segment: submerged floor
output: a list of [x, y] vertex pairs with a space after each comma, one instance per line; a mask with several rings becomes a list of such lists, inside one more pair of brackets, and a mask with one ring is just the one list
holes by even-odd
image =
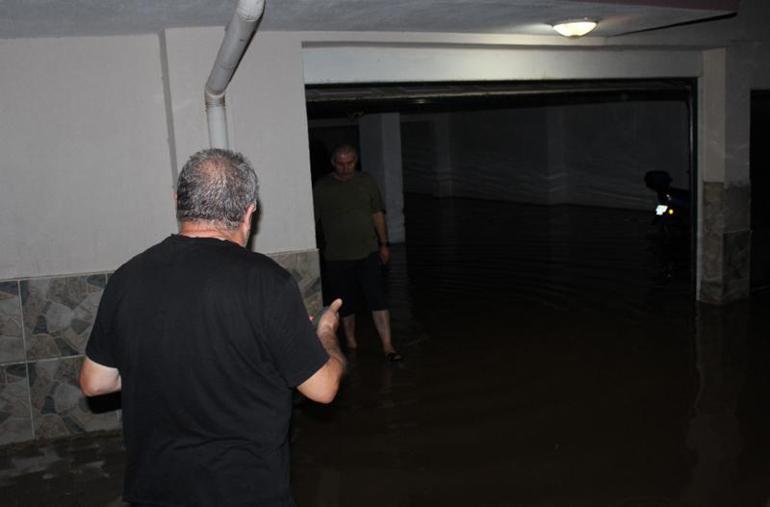
[[[575, 207], [546, 207], [410, 196], [406, 199], [407, 243], [396, 248], [388, 276], [395, 337], [407, 359], [399, 365], [386, 364], [379, 352], [371, 325], [364, 320], [359, 349], [338, 399], [330, 407], [298, 403], [292, 435], [294, 492], [299, 507], [328, 506], [770, 506], [770, 340], [770, 296], [756, 295], [749, 301], [722, 308], [693, 304], [686, 241], [672, 250], [653, 234], [647, 213]], [[19, 447], [0, 455], [1, 505], [118, 505], [123, 458], [119, 435], [106, 435], [58, 442], [45, 448]]]

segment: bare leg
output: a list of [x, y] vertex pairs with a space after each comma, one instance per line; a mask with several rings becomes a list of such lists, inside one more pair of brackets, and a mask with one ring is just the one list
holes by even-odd
[[351, 314], [351, 315], [343, 317], [342, 320], [348, 350], [353, 350], [357, 349], [357, 342], [355, 334], [355, 314]]
[[391, 338], [390, 317], [389, 310], [380, 310], [372, 312], [373, 321], [382, 342], [383, 351], [386, 355], [390, 353], [395, 353], [396, 351], [392, 344]]

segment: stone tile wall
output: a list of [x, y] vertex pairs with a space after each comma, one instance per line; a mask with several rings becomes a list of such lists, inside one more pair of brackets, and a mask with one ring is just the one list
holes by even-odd
[[[114, 400], [88, 400], [79, 392], [78, 379], [84, 351], [109, 273], [0, 281], [0, 446], [35, 439], [51, 439], [92, 431], [118, 429], [120, 425], [119, 403]], [[270, 256], [295, 276], [310, 314], [315, 314], [321, 309], [321, 285], [317, 250], [275, 254]]]
[[0, 283], [0, 445], [33, 439], [49, 439], [102, 429], [118, 429], [119, 423], [117, 411], [93, 414], [81, 393], [77, 381], [83, 353], [106, 281], [106, 274], [18, 280]]
[[702, 206], [701, 257], [702, 261], [700, 290], [698, 296], [699, 300], [707, 303], [720, 305], [748, 297], [750, 288], [750, 253], [751, 241], [750, 218], [750, 186], [735, 186], [729, 187], [720, 182], [703, 182]]
[[310, 315], [317, 315], [320, 311], [322, 307], [322, 299], [321, 280], [319, 262], [319, 255], [317, 250], [309, 250], [311, 251], [281, 253], [277, 254], [272, 254], [271, 258], [292, 274], [298, 284], [306, 306]]

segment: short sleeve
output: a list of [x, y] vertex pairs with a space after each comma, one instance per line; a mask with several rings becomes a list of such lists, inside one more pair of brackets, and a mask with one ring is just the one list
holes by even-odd
[[315, 373], [327, 362], [329, 357], [317, 336], [301, 297], [296, 282], [288, 275], [280, 284], [265, 313], [266, 323], [265, 330], [268, 343], [278, 371], [290, 387], [295, 387], [301, 384]]
[[368, 176], [368, 190], [370, 197], [370, 209], [372, 213], [382, 212], [386, 211], [384, 205], [379, 188], [376, 182], [372, 176]]
[[116, 368], [118, 367], [116, 336], [114, 333], [114, 317], [116, 308], [114, 290], [115, 284], [108, 283], [100, 302], [95, 320], [86, 348], [86, 356], [93, 361], [104, 366]]

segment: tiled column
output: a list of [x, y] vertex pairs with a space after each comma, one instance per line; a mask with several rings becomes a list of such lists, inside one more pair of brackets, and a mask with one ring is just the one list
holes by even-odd
[[699, 164], [700, 174], [697, 249], [697, 296], [699, 300], [714, 304], [723, 304], [748, 296], [750, 285], [750, 246], [751, 242], [750, 219], [749, 144], [750, 107], [747, 68], [740, 64], [740, 48], [704, 51], [703, 74], [700, 81]]
[[394, 242], [402, 242], [405, 238], [403, 206], [403, 191], [400, 116], [397, 112], [396, 113], [372, 114], [362, 117], [359, 124], [359, 139], [361, 150], [361, 160], [362, 168], [373, 176], [379, 185], [385, 202], [387, 222], [390, 240]]

